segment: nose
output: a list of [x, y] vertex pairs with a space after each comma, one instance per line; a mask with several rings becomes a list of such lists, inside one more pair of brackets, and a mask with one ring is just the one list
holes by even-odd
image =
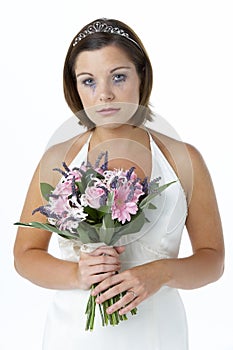
[[104, 84], [101, 88], [99, 95], [99, 98], [101, 102], [109, 102], [113, 100], [114, 99], [114, 95], [112, 90], [111, 89], [108, 85], [109, 84]]

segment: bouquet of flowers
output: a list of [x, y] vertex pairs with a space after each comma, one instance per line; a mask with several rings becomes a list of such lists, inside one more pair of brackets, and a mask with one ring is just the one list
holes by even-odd
[[[56, 168], [52, 170], [61, 172], [62, 178], [55, 188], [46, 183], [41, 183], [41, 191], [44, 198], [48, 201], [46, 205], [34, 209], [33, 214], [39, 212], [47, 217], [47, 223], [35, 222], [24, 223], [18, 222], [14, 224], [17, 225], [37, 228], [57, 233], [64, 238], [79, 240], [82, 244], [95, 243], [102, 243], [108, 246], [114, 246], [122, 236], [139, 232], [147, 220], [145, 213], [145, 209], [156, 209], [155, 205], [151, 203], [152, 199], [163, 191], [175, 181], [159, 186], [160, 177], [149, 182], [146, 177], [144, 180], [138, 178], [133, 167], [126, 171], [120, 169], [108, 170], [108, 152], [103, 152], [99, 156], [94, 166], [87, 162], [78, 167], [71, 169], [63, 162], [64, 170]], [[119, 315], [118, 311], [110, 315], [106, 313], [106, 308], [118, 300], [125, 294], [121, 294], [114, 297], [99, 306], [103, 326], [110, 324], [115, 325], [121, 321], [127, 319], [127, 315]], [[95, 301], [96, 297], [90, 295], [87, 304], [86, 312], [87, 316], [86, 326], [85, 330], [93, 330], [94, 326], [95, 310], [96, 305]], [[137, 310], [135, 307], [130, 314], [136, 314]], [[91, 291], [95, 286], [93, 284]]]

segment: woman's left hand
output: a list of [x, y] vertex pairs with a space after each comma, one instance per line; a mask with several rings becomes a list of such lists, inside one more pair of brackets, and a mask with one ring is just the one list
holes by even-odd
[[121, 315], [127, 313], [137, 306], [144, 300], [157, 291], [163, 286], [162, 278], [162, 274], [160, 269], [157, 265], [158, 261], [154, 261], [143, 265], [137, 266], [119, 273], [107, 278], [96, 286], [91, 295], [97, 295], [96, 302], [100, 304], [122, 292], [126, 292], [125, 296], [115, 303], [108, 308], [107, 311], [110, 314], [118, 310]]

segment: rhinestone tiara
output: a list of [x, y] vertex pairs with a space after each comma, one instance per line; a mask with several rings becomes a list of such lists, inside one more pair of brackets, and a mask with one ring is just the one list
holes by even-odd
[[97, 21], [87, 27], [87, 29], [80, 33], [79, 34], [74, 40], [73, 43], [73, 47], [74, 47], [83, 39], [92, 34], [101, 32], [106, 33], [119, 35], [123, 37], [124, 37], [132, 42], [138, 47], [141, 49], [141, 48], [137, 42], [131, 38], [130, 38], [129, 34], [122, 29], [118, 27], [114, 27], [104, 22]]

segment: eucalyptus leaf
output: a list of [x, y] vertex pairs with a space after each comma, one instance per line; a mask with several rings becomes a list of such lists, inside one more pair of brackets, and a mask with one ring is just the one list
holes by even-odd
[[152, 203], [148, 203], [148, 204], [147, 208], [150, 209], [157, 209], [157, 207]]
[[83, 187], [83, 183], [80, 181], [76, 181], [75, 183], [79, 190], [81, 194], [84, 194], [85, 192], [85, 187]]
[[32, 222], [26, 223], [16, 222], [18, 223], [14, 223], [14, 225], [23, 226], [25, 227], [36, 228], [47, 231], [56, 233], [63, 237], [67, 238], [68, 239], [75, 239], [79, 238], [79, 235], [68, 231], [63, 231], [58, 229], [54, 226], [50, 224], [37, 222]]
[[[102, 178], [103, 176], [93, 169], [91, 168], [89, 169], [85, 172], [81, 178], [82, 190], [86, 191], [85, 190], [88, 184], [92, 179], [96, 177], [98, 178]], [[82, 193], [84, 193], [83, 191]]]
[[100, 241], [105, 243], [107, 245], [111, 245], [112, 238], [115, 232], [113, 227], [111, 228], [106, 228], [102, 226], [102, 227], [99, 228], [99, 233]]
[[160, 194], [168, 187], [172, 184], [178, 181], [172, 181], [172, 182], [165, 184], [157, 188], [156, 189], [154, 193], [153, 192], [151, 193], [141, 201], [139, 205], [140, 209], [144, 209], [148, 207], [149, 204], [152, 200], [154, 198]]
[[91, 206], [87, 206], [84, 208], [84, 212], [88, 214], [87, 222], [88, 221], [90, 220], [96, 222], [99, 218], [99, 214], [97, 210], [93, 208], [89, 207]]
[[109, 192], [108, 194], [107, 201], [107, 206], [111, 208], [114, 201], [114, 193], [113, 192]]
[[109, 245], [115, 232], [114, 226], [114, 222], [111, 217], [111, 214], [106, 214], [103, 218], [102, 222], [102, 226], [99, 228], [99, 232], [100, 240], [106, 244]]
[[105, 206], [101, 206], [99, 209], [98, 207], [99, 217], [101, 217], [107, 213], [110, 213], [111, 211], [111, 207], [107, 205], [103, 205]]
[[84, 221], [81, 221], [78, 227], [78, 232], [81, 242], [85, 244], [88, 243], [95, 243], [100, 242], [100, 239], [98, 233], [98, 229], [99, 225], [93, 225], [93, 226], [89, 224]]
[[141, 211], [137, 216], [133, 216], [132, 215], [131, 220], [129, 223], [116, 227], [115, 230], [114, 234], [109, 244], [112, 245], [113, 245], [124, 235], [136, 233], [140, 231], [146, 221], [148, 221], [145, 217], [145, 215], [143, 211]]
[[44, 199], [48, 200], [48, 196], [54, 189], [54, 187], [47, 183], [40, 183], [40, 187], [41, 193]]

